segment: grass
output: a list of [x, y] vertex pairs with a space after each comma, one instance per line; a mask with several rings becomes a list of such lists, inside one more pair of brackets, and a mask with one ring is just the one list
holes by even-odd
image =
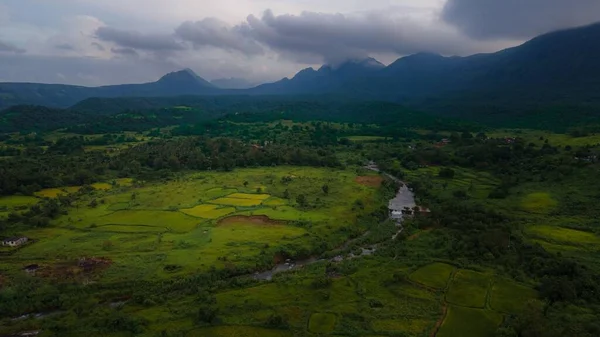
[[388, 139], [386, 137], [376, 136], [361, 136], [357, 135], [359, 136], [352, 136], [344, 137], [353, 142], [369, 142], [376, 141], [384, 140]]
[[247, 326], [218, 326], [216, 327], [211, 327], [192, 330], [185, 335], [189, 337], [290, 337], [294, 335], [290, 331], [280, 330], [276, 330]]
[[[43, 264], [54, 264], [58, 260], [76, 260], [83, 256], [103, 256], [114, 262], [94, 280], [100, 283], [133, 280], [159, 280], [209, 271], [213, 268], [238, 268], [249, 271], [264, 268], [273, 261], [273, 256], [281, 251], [292, 255], [312, 254], [326, 241], [334, 239], [336, 244], [344, 242], [348, 233], [338, 229], [352, 225], [356, 220], [356, 212], [352, 210], [352, 200], [363, 199], [366, 212], [371, 212], [379, 205], [376, 201], [377, 190], [356, 184], [357, 173], [354, 169], [342, 170], [319, 168], [282, 166], [256, 169], [241, 169], [230, 172], [200, 172], [183, 174], [172, 180], [150, 183], [139, 182], [134, 186], [126, 186], [132, 180], [116, 181], [120, 187], [107, 190], [98, 190], [79, 196], [66, 215], [61, 215], [45, 228], [23, 230], [20, 234], [33, 238], [36, 242], [23, 248], [1, 264], [6, 273], [19, 273], [25, 260]], [[270, 223], [264, 224], [240, 221], [220, 226], [213, 221], [230, 215], [262, 215], [281, 221], [305, 220], [311, 224], [303, 227], [282, 223]], [[282, 198], [287, 189], [292, 201], [300, 194], [305, 194], [312, 207], [300, 210], [295, 203]], [[214, 204], [214, 199], [252, 206], [237, 206], [245, 209], [236, 210], [236, 206]], [[168, 272], [163, 269], [167, 263], [180, 266], [175, 272]], [[254, 186], [260, 186], [269, 193], [253, 194]], [[325, 183], [331, 188], [326, 196], [321, 189]], [[302, 323], [305, 329], [309, 316], [308, 312]], [[10, 203], [17, 204], [17, 199], [3, 199]], [[99, 205], [92, 207], [90, 202], [95, 199]], [[323, 307], [319, 311], [330, 312], [331, 308]], [[293, 177], [291, 181], [283, 182], [283, 177]], [[56, 188], [53, 195], [64, 192]], [[246, 180], [252, 188], [244, 187]], [[38, 198], [25, 199], [33, 202]]]
[[445, 319], [436, 337], [478, 337], [493, 336], [498, 326], [502, 320], [502, 315], [493, 311], [488, 310], [476, 309], [454, 306], [450, 306]]
[[529, 234], [552, 242], [565, 243], [573, 245], [596, 245], [600, 244], [600, 237], [592, 233], [577, 230], [546, 225], [535, 225], [527, 228], [526, 231]]
[[228, 198], [245, 199], [260, 200], [262, 201], [267, 199], [271, 197], [269, 194], [255, 194], [239, 193], [235, 193], [227, 196]]
[[491, 307], [496, 311], [514, 314], [520, 314], [529, 300], [539, 297], [536, 291], [530, 287], [525, 286], [504, 278], [497, 278], [492, 288], [491, 303]]
[[531, 193], [524, 197], [521, 203], [521, 207], [526, 211], [533, 213], [547, 213], [555, 208], [559, 204], [549, 193], [539, 192], [536, 193]]
[[287, 200], [280, 198], [275, 197], [271, 197], [271, 198], [265, 200], [262, 204], [265, 206], [282, 206], [287, 204]]
[[434, 263], [423, 267], [417, 270], [410, 275], [411, 280], [429, 287], [438, 289], [442, 289], [447, 286], [448, 280], [454, 269], [454, 267], [450, 265], [442, 263]]
[[262, 201], [258, 199], [240, 199], [227, 197], [223, 197], [223, 198], [216, 199], [209, 202], [216, 204], [233, 206], [248, 207], [257, 206], [261, 204]]
[[80, 186], [68, 186], [70, 187], [54, 188], [44, 189], [35, 193], [36, 196], [47, 198], [55, 198], [62, 194], [67, 195], [65, 194], [76, 193], [82, 187]]
[[430, 328], [431, 322], [425, 319], [397, 318], [392, 319], [385, 319], [377, 320], [373, 321], [372, 326], [373, 329], [378, 332], [393, 333], [399, 331], [404, 331], [408, 332], [412, 335], [422, 335]]
[[95, 219], [89, 219], [86, 223], [91, 226], [90, 222], [92, 222], [99, 227], [103, 225], [138, 225], [164, 228], [166, 230], [172, 230], [178, 232], [186, 232], [192, 230], [199, 222], [199, 220], [183, 214], [179, 212], [159, 211], [122, 210], [103, 216], [98, 217]]
[[310, 332], [317, 333], [329, 333], [333, 331], [335, 327], [336, 321], [336, 317], [334, 314], [326, 313], [313, 313], [310, 318], [308, 327]]
[[232, 207], [227, 207], [221, 208], [217, 205], [204, 204], [188, 209], [182, 209], [181, 212], [191, 216], [208, 219], [217, 219], [232, 213], [236, 211], [236, 209]]
[[488, 288], [490, 278], [488, 275], [468, 270], [459, 270], [455, 275], [450, 285], [450, 287], [446, 295], [446, 299], [449, 303], [466, 307], [477, 308], [481, 308], [485, 307]]

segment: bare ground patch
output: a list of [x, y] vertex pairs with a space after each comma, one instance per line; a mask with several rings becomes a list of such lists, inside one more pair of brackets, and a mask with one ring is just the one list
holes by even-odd
[[380, 176], [359, 176], [354, 180], [359, 184], [364, 186], [373, 187], [380, 187], [384, 179]]

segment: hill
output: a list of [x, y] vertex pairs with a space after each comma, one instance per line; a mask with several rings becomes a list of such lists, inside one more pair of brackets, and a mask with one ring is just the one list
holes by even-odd
[[218, 90], [215, 86], [198, 76], [191, 69], [187, 69], [167, 74], [155, 82], [140, 84], [130, 84], [96, 87], [88, 87], [67, 85], [26, 83], [0, 83], [0, 108], [17, 105], [42, 105], [52, 107], [67, 107], [90, 97], [131, 97], [135, 96], [148, 97], [183, 95], [192, 95], [215, 94]]
[[389, 101], [444, 115], [473, 118], [479, 121], [510, 121], [516, 115], [529, 117], [533, 114], [558, 106], [566, 107], [561, 113], [566, 120], [574, 112], [585, 110], [587, 114], [596, 115], [600, 108], [600, 49], [600, 23], [582, 27], [554, 32], [537, 37], [519, 46], [494, 53], [473, 55], [466, 57], [446, 57], [426, 52], [403, 57], [386, 67], [374, 59], [353, 60], [334, 66], [327, 65], [318, 69], [308, 68], [301, 71], [292, 78], [247, 89], [219, 89], [216, 85], [232, 84], [235, 80], [207, 82], [188, 69], [166, 75], [157, 82], [92, 88], [76, 86], [17, 83], [0, 83], [0, 108], [18, 104], [35, 104], [53, 107], [67, 107], [88, 98], [120, 98], [116, 100], [88, 100], [76, 105], [76, 110], [87, 111], [102, 109], [114, 112], [124, 109], [146, 109], [195, 104], [196, 98], [173, 97], [190, 95], [216, 96], [220, 95], [255, 96], [267, 96], [272, 99], [277, 96], [324, 96], [367, 101]]

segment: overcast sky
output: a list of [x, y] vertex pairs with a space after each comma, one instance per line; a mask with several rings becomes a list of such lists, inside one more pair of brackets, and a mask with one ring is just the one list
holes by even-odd
[[431, 52], [447, 55], [466, 55], [482, 52], [491, 52], [519, 44], [537, 35], [558, 29], [578, 26], [600, 21], [600, 0], [318, 0], [1, 0], [0, 5], [0, 82], [17, 81], [98, 85], [155, 81], [165, 73], [189, 67], [206, 79], [240, 77], [256, 82], [270, 81], [293, 75], [301, 69], [372, 56], [387, 64], [402, 56], [418, 52]]

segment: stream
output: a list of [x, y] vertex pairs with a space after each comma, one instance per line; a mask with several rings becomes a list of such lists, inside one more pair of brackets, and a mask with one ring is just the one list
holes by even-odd
[[[395, 220], [398, 230], [390, 239], [395, 240], [401, 234], [404, 229], [402, 225], [403, 219], [403, 215], [402, 211], [406, 208], [413, 209], [416, 205], [414, 194], [407, 186], [407, 185], [398, 178], [380, 170], [378, 166], [373, 162], [371, 162], [364, 168], [378, 172], [393, 180], [401, 185], [394, 198], [389, 201], [390, 219]], [[360, 247], [362, 253], [358, 255], [351, 253], [345, 257], [340, 255], [330, 259], [322, 259], [312, 258], [301, 260], [293, 261], [289, 259], [283, 263], [276, 265], [272, 270], [261, 272], [257, 272], [252, 276], [257, 280], [261, 280], [270, 281], [274, 275], [284, 272], [293, 270], [322, 261], [328, 260], [334, 262], [340, 262], [347, 259], [351, 259], [363, 256], [373, 255], [377, 248], [377, 244], [372, 244], [365, 247]], [[348, 248], [357, 238], [345, 242], [342, 247]], [[368, 231], [363, 234], [363, 237], [369, 235]]]

